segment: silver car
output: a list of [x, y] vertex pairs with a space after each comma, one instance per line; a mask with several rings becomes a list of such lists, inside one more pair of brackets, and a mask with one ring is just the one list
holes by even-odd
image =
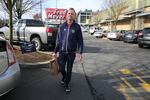
[[13, 50], [10, 44], [2, 37], [0, 37], [0, 96], [1, 96], [6, 93], [13, 89], [19, 82], [20, 78], [20, 69], [19, 65], [16, 60]]

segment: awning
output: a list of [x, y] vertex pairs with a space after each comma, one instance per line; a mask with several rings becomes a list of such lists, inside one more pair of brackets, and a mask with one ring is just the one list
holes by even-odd
[[150, 15], [150, 12], [146, 12], [144, 13], [142, 13], [135, 16], [140, 17]]
[[134, 10], [130, 11], [123, 14], [128, 15], [137, 14], [143, 12], [143, 10]]
[[114, 21], [112, 20], [108, 20], [104, 19], [106, 20], [101, 20], [100, 24], [101, 23], [104, 23]]

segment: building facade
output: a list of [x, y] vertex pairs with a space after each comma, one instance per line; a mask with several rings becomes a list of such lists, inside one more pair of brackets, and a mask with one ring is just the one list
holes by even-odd
[[[126, 0], [128, 6], [127, 9], [125, 9], [122, 13], [122, 15], [120, 15], [118, 20], [117, 23], [117, 30], [137, 30], [142, 29], [146, 27], [150, 27], [150, 0]], [[100, 22], [100, 26], [106, 30], [112, 30], [113, 24], [112, 25], [113, 21], [114, 20], [108, 19], [110, 20], [106, 20], [105, 18]]]
[[77, 15], [77, 22], [81, 25], [85, 25], [89, 24], [89, 21], [92, 15], [92, 10], [87, 10], [87, 9], [84, 11], [79, 11]]

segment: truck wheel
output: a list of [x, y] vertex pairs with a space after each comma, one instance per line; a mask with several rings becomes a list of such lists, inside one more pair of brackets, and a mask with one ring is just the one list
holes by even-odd
[[119, 40], [122, 41], [123, 39], [122, 35], [121, 37], [120, 35]]
[[144, 45], [139, 43], [138, 46], [139, 48], [143, 48], [144, 46]]
[[35, 42], [36, 50], [40, 50], [42, 45], [41, 42], [40, 38], [39, 37], [35, 37], [31, 40]]

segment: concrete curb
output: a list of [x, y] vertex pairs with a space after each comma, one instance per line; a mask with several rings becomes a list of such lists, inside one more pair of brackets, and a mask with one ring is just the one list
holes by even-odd
[[[50, 61], [51, 60], [42, 62], [32, 63], [26, 63], [18, 62], [21, 68], [45, 68], [49, 67]], [[47, 54], [51, 54], [51, 52], [46, 52], [38, 51], [38, 52]]]
[[31, 63], [19, 63], [20, 67], [23, 68], [47, 68], [49, 66], [50, 62], [51, 61], [45, 61], [45, 62]]
[[24, 65], [30, 65], [28, 66], [32, 65], [33, 66], [46, 64], [50, 63], [50, 61], [46, 61], [44, 62], [31, 63], [23, 63], [19, 62], [19, 64]]

